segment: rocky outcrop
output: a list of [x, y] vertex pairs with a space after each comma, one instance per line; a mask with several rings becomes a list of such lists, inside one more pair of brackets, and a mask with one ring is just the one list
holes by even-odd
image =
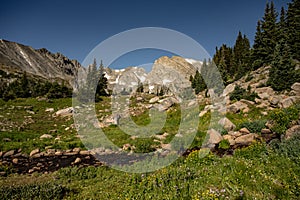
[[85, 71], [78, 61], [69, 59], [63, 55], [59, 53], [54, 54], [44, 48], [36, 50], [29, 46], [22, 45], [17, 43], [4, 40], [0, 40], [0, 69], [7, 72], [20, 73], [26, 73], [36, 77], [40, 77], [47, 80], [55, 80], [66, 81], [69, 85], [74, 86], [76, 85], [74, 81], [76, 78], [79, 70]]

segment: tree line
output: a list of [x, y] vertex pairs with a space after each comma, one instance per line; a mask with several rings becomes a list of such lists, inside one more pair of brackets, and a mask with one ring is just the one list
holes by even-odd
[[[21, 77], [17, 75], [8, 74], [0, 69], [1, 78], [0, 91], [0, 97], [5, 101], [12, 100], [18, 98], [27, 98], [32, 97], [45, 96], [48, 98], [63, 98], [72, 96], [72, 89], [66, 86], [63, 81], [60, 85], [58, 82], [52, 82], [41, 80], [35, 80], [34, 78], [30, 77], [24, 72]], [[6, 79], [15, 80], [11, 82], [4, 81], [4, 77]]]
[[[293, 83], [300, 81], [300, 12], [300, 0], [293, 0], [288, 5], [288, 9], [281, 8], [280, 16], [276, 10], [273, 2], [267, 2], [263, 18], [259, 20], [257, 24], [254, 42], [253, 46], [251, 47], [248, 37], [239, 32], [233, 48], [223, 44], [220, 48], [216, 48], [216, 51], [213, 57], [213, 61], [218, 68], [225, 86], [239, 79], [250, 72], [264, 66], [271, 66], [269, 77], [267, 84], [277, 91], [289, 89]], [[196, 94], [206, 89], [206, 85], [201, 77], [202, 72], [197, 71], [195, 75], [191, 76], [190, 80]], [[206, 66], [206, 61], [202, 64]]]

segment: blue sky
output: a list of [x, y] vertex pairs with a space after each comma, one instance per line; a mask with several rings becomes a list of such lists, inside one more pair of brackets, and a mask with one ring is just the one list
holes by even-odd
[[[151, 0], [143, 1], [125, 0], [112, 0], [98, 1], [88, 0], [84, 1], [68, 0], [53, 0], [49, 1], [33, 0], [22, 1], [10, 0], [1, 0], [0, 13], [0, 38], [20, 43], [31, 46], [35, 48], [40, 48], [44, 47], [53, 52], [60, 52], [70, 58], [82, 62], [89, 52], [98, 44], [102, 41], [116, 34], [129, 29], [143, 27], [162, 27], [172, 29], [183, 33], [189, 36], [198, 42], [212, 55], [215, 53], [215, 47], [224, 44], [233, 45], [239, 31], [242, 31], [253, 42], [257, 21], [263, 17], [266, 0], [230, 0], [226, 1], [222, 0], [193, 0], [187, 1]], [[147, 56], [141, 57], [141, 53], [116, 61], [115, 65], [122, 65], [126, 66], [139, 64], [140, 62], [147, 63], [166, 53], [159, 51], [146, 51]], [[287, 7], [288, 0], [275, 0], [274, 3], [279, 12], [281, 6]]]

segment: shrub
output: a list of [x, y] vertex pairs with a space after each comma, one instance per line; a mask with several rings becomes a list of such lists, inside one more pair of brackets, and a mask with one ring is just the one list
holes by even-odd
[[300, 106], [300, 105], [295, 105], [281, 110], [277, 109], [270, 113], [270, 117], [272, 121], [274, 124], [272, 128], [270, 129], [274, 132], [281, 135], [282, 134], [284, 134], [287, 129], [288, 129], [291, 122], [299, 118]]
[[243, 122], [243, 123], [239, 125], [239, 129], [242, 128], [246, 128], [252, 133], [260, 133], [263, 128], [264, 130], [265, 126], [266, 120], [255, 120], [257, 121]]
[[230, 144], [228, 140], [226, 138], [224, 141], [224, 139], [218, 144], [218, 148], [221, 149], [226, 150], [230, 148]]
[[234, 90], [230, 95], [230, 100], [235, 100], [240, 101], [238, 100], [244, 99], [252, 101], [256, 100], [254, 99], [259, 97], [258, 96], [257, 93], [253, 92], [249, 92], [251, 91], [249, 89], [248, 91], [238, 85], [236, 85]]

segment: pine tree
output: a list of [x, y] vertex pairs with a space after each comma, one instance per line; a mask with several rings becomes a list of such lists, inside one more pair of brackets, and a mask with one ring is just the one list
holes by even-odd
[[273, 1], [269, 4], [268, 2], [266, 7], [265, 12], [262, 23], [262, 40], [264, 52], [263, 63], [267, 65], [271, 64], [273, 57], [274, 50], [277, 43], [278, 35], [277, 25], [276, 23], [278, 14], [277, 13], [275, 9]]
[[238, 36], [235, 43], [233, 50], [234, 58], [234, 66], [232, 66], [235, 71], [235, 77], [234, 79], [236, 80], [240, 78], [244, 75], [249, 71], [251, 70], [251, 67], [249, 67], [250, 46], [250, 43], [245, 34], [243, 37], [241, 32], [239, 32]]
[[101, 64], [100, 64], [98, 73], [95, 74], [99, 74], [99, 79], [97, 84], [96, 95], [102, 96], [106, 96], [108, 95], [106, 91], [107, 87], [107, 81], [108, 81], [106, 77], [105, 76], [104, 70], [104, 66], [102, 62], [101, 60]]
[[288, 39], [288, 43], [291, 48], [291, 53], [293, 58], [298, 60], [299, 62], [300, 58], [300, 0], [292, 0], [292, 1], [288, 6], [288, 10], [286, 16], [287, 27]]
[[287, 42], [281, 40], [275, 49], [274, 54], [272, 65], [272, 67], [269, 74], [268, 85], [270, 85], [274, 90], [279, 91], [285, 90], [290, 88], [291, 86], [295, 81], [295, 67], [293, 64], [291, 53], [290, 54], [291, 50]]
[[263, 47], [262, 37], [261, 26], [261, 22], [260, 19], [257, 23], [257, 25], [255, 37], [253, 47], [253, 51], [251, 57], [252, 63], [252, 67], [253, 69], [257, 69], [263, 65], [263, 57], [265, 56], [264, 45]]

